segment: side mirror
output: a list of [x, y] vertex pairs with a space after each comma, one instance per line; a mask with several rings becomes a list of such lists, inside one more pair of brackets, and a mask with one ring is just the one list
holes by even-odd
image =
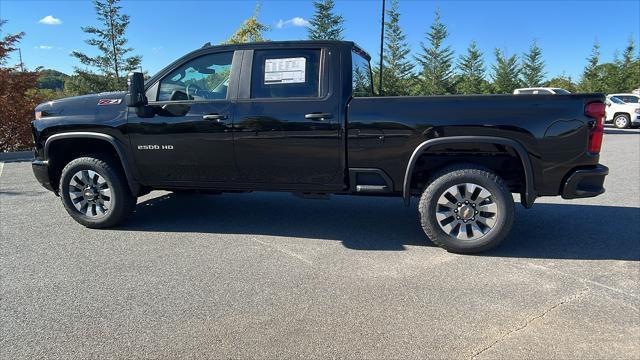
[[140, 107], [148, 104], [145, 94], [144, 81], [144, 77], [142, 73], [138, 72], [133, 72], [128, 75], [128, 93], [126, 97], [126, 102], [129, 107]]

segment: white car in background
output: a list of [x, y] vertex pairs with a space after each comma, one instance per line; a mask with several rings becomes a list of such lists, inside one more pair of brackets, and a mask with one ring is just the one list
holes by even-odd
[[611, 97], [615, 97], [622, 101], [626, 103], [640, 103], [640, 95], [637, 95], [633, 93], [620, 93], [616, 94], [611, 94], [607, 95], [607, 98]]
[[619, 99], [618, 97], [609, 95], [606, 100], [606, 115], [605, 122], [613, 122], [613, 125], [618, 128], [628, 128], [632, 126], [640, 125], [640, 103], [627, 103]]
[[525, 88], [515, 89], [513, 92], [514, 95], [525, 94], [538, 94], [542, 95], [547, 94], [551, 94], [562, 95], [571, 94], [570, 92], [564, 89], [559, 88], [541, 87], [535, 87], [531, 88]]

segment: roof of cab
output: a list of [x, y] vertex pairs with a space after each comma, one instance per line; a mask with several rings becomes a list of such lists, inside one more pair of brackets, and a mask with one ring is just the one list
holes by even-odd
[[346, 46], [355, 48], [359, 53], [363, 55], [370, 61], [371, 56], [359, 46], [355, 43], [351, 41], [335, 40], [290, 40], [288, 41], [274, 41], [256, 42], [237, 44], [229, 44], [213, 45], [209, 42], [203, 45], [201, 49], [196, 49], [195, 51], [206, 49], [218, 48], [223, 49], [247, 49], [266, 48], [289, 47], [316, 45], [331, 45]]

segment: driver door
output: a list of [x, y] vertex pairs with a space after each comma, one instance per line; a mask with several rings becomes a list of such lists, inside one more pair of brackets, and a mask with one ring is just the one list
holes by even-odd
[[168, 73], [157, 82], [149, 87], [148, 93], [155, 99], [149, 99], [149, 106], [152, 110], [152, 114], [137, 114], [135, 110], [130, 108], [128, 119], [129, 135], [136, 164], [148, 184], [159, 186], [206, 186], [214, 183], [234, 181], [237, 175], [234, 157], [232, 123], [234, 108], [228, 89], [234, 73], [239, 70], [235, 65], [233, 51], [206, 54], [189, 60]]

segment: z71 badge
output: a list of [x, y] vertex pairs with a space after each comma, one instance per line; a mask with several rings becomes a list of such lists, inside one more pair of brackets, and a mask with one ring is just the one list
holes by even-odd
[[121, 103], [122, 99], [99, 99], [97, 105], [101, 106], [108, 105], [116, 105]]

